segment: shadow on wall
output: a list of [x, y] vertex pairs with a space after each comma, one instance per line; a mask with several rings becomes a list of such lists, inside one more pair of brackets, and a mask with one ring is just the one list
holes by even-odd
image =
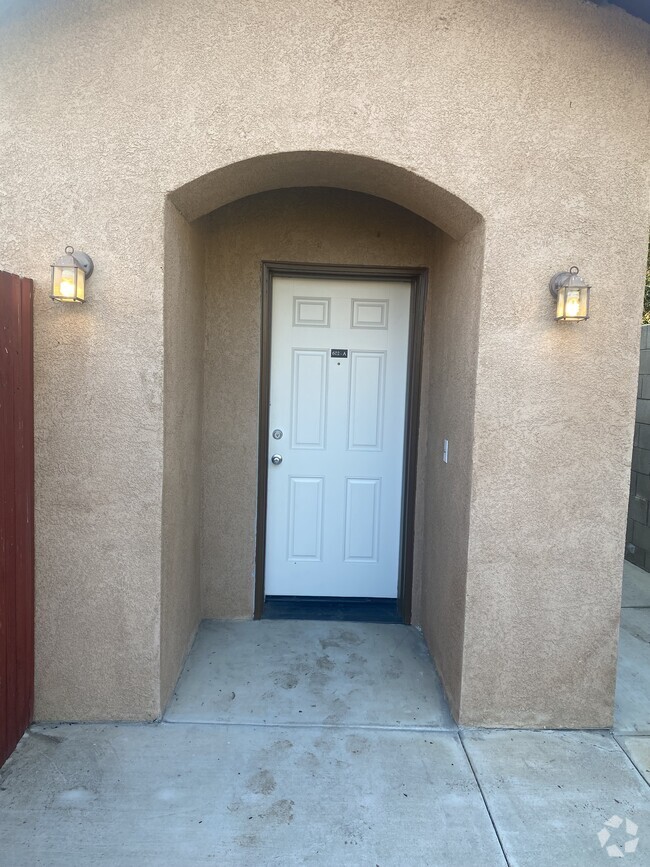
[[650, 371], [650, 325], [642, 325], [641, 332], [640, 365], [638, 382], [637, 405], [627, 526], [625, 559], [650, 572]]

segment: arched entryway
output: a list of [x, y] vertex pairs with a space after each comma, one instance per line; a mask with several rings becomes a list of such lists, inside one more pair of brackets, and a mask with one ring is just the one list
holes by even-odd
[[[173, 192], [166, 205], [165, 254], [165, 462], [163, 502], [162, 699], [168, 696], [196, 625], [201, 618], [252, 618], [255, 609], [256, 549], [258, 522], [259, 389], [262, 358], [262, 262], [282, 262], [427, 271], [429, 287], [422, 332], [422, 377], [419, 392], [418, 460], [414, 476], [411, 620], [423, 628], [454, 709], [459, 695], [470, 496], [472, 425], [483, 237], [482, 220], [471, 207], [430, 182], [397, 166], [354, 155], [314, 152], [265, 156], [220, 169]], [[441, 453], [446, 439], [452, 460], [446, 464]]]

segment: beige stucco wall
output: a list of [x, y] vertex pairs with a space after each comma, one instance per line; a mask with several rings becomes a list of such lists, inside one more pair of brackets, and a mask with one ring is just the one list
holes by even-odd
[[[430, 396], [429, 406], [423, 406], [423, 431], [428, 449], [422, 468], [424, 479], [418, 492], [423, 543], [417, 571], [419, 591], [414, 597], [415, 620], [420, 623], [444, 684], [454, 714], [457, 718], [460, 710], [463, 663], [467, 566], [474, 441], [474, 398], [478, 352], [479, 305], [483, 258], [484, 226], [477, 226], [459, 242], [441, 234], [441, 244], [430, 273], [431, 291], [427, 322], [432, 361], [427, 367], [427, 381], [423, 384]], [[442, 462], [443, 439], [449, 442], [449, 463]]]
[[204, 239], [199, 227], [188, 223], [168, 201], [165, 213], [164, 322], [165, 357], [164, 370], [164, 458], [163, 462], [160, 679], [161, 707], [166, 705], [184, 658], [188, 651], [201, 615], [200, 566], [202, 455], [204, 307], [204, 272], [205, 250]]
[[[218, 172], [248, 158], [291, 151], [324, 152], [321, 182], [385, 196], [434, 221], [460, 241], [471, 228], [474, 211], [486, 220], [481, 292], [460, 715], [463, 722], [545, 725], [607, 725], [611, 718], [621, 559], [632, 435], [640, 301], [648, 218], [648, 27], [616, 8], [573, 0], [452, 0], [323, 4], [311, 0], [262, 4], [172, 0], [63, 0], [55, 4], [14, 3], [3, 19], [0, 229], [0, 266], [34, 277], [36, 289], [37, 716], [50, 718], [149, 717], [159, 710], [163, 456], [163, 345], [164, 195], [184, 187], [175, 204], [191, 220], [227, 201], [274, 186], [274, 171]], [[88, 251], [97, 263], [85, 308], [61, 309], [47, 300], [48, 265], [67, 242]], [[555, 325], [546, 285], [551, 273], [576, 261], [594, 285], [591, 321], [574, 327]], [[299, 184], [318, 183], [316, 168], [298, 165]], [[275, 185], [296, 186], [284, 160]], [[563, 442], [580, 443], [578, 458], [558, 448]], [[83, 50], [61, 54], [82, 33]], [[354, 153], [373, 162], [345, 163]], [[185, 187], [206, 174], [210, 183]]]

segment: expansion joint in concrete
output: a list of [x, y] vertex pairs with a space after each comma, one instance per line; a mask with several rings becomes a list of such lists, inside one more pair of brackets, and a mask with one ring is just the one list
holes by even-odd
[[[622, 752], [629, 763], [634, 770], [639, 776], [645, 785], [650, 788], [650, 783], [643, 774], [642, 770], [634, 760], [626, 748], [624, 742], [619, 739], [620, 735], [619, 733], [612, 733], [613, 740]], [[639, 734], [633, 733], [637, 736]]]
[[246, 727], [251, 728], [300, 729], [333, 729], [374, 731], [417, 732], [443, 734], [458, 734], [457, 728], [434, 726], [421, 726], [350, 723], [295, 722], [291, 721], [276, 722], [254, 721], [249, 722], [221, 720], [198, 720], [173, 718], [160, 720], [163, 725], [194, 725], [227, 727], [231, 728]]
[[464, 743], [463, 734], [459, 729], [458, 735], [462, 748], [482, 799], [496, 837], [502, 852], [505, 863], [507, 867], [511, 867], [507, 854], [493, 815], [476, 770]]

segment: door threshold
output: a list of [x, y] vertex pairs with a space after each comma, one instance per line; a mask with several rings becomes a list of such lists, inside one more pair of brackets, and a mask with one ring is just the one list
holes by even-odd
[[403, 620], [398, 609], [397, 599], [345, 597], [266, 596], [261, 619], [308, 620], [362, 622], [368, 622], [402, 624]]

